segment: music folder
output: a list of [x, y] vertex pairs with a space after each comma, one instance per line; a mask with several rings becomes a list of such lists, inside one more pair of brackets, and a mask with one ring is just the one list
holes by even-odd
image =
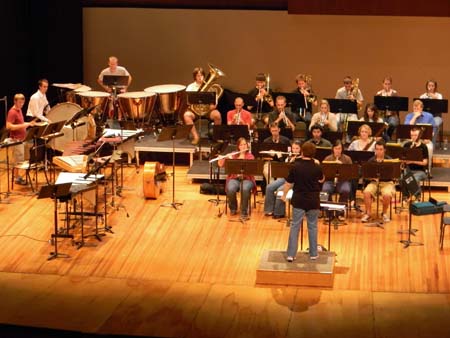
[[187, 96], [187, 100], [189, 105], [194, 104], [216, 104], [216, 92], [186, 92]]
[[357, 100], [343, 99], [328, 98], [325, 100], [327, 100], [330, 106], [330, 111], [334, 113], [355, 114], [357, 114], [358, 110], [357, 105]]
[[103, 84], [110, 87], [127, 86], [128, 86], [129, 76], [125, 75], [104, 75], [103, 78]]

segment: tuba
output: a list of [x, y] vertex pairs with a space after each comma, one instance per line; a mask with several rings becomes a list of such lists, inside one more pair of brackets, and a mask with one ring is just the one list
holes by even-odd
[[[211, 64], [208, 64], [209, 68], [210, 68], [209, 73], [203, 85], [199, 88], [198, 92], [216, 92], [216, 103], [221, 96], [222, 96], [223, 92], [223, 88], [218, 84], [213, 82], [221, 77], [226, 77], [225, 73], [215, 66]], [[200, 116], [204, 116], [208, 114], [210, 110], [210, 104], [193, 104], [189, 107], [194, 113]]]

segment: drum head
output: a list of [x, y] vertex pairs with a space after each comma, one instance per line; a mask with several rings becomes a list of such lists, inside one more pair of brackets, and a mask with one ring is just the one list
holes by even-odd
[[[88, 132], [87, 123], [86, 124], [87, 118], [83, 116], [78, 122], [85, 123], [80, 126], [73, 129], [71, 126], [65, 126], [61, 131], [65, 134], [61, 137], [57, 137], [50, 141], [50, 144], [53, 148], [63, 152], [67, 144], [73, 141], [77, 141], [84, 140], [87, 136]], [[48, 119], [52, 122], [67, 121], [71, 119], [74, 115], [83, 109], [83, 108], [76, 104], [72, 103], [60, 103], [52, 108], [46, 115]]]
[[149, 92], [154, 92], [158, 93], [157, 105], [157, 109], [163, 120], [166, 119], [165, 115], [172, 115], [171, 118], [175, 123], [178, 119], [179, 110], [182, 103], [183, 96], [186, 86], [177, 84], [166, 84], [164, 85], [160, 85], [149, 87], [144, 89], [144, 91]]

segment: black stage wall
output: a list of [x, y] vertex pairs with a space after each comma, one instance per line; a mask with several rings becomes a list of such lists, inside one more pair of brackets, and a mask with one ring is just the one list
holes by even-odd
[[[8, 100], [8, 110], [12, 105], [12, 99], [15, 93], [22, 92], [28, 98], [36, 91], [38, 78], [47, 78], [51, 83], [58, 82], [82, 82], [83, 67], [82, 18], [82, 6], [80, 0], [66, 0], [62, 1], [54, 0], [8, 0], [1, 2], [0, 19], [0, 30], [2, 34], [2, 52], [0, 56], [0, 62], [2, 69], [0, 84], [0, 98], [7, 96]], [[3, 113], [3, 102], [0, 102], [0, 125], [4, 126], [5, 120]], [[51, 102], [55, 99], [55, 88], [50, 88], [48, 96]]]

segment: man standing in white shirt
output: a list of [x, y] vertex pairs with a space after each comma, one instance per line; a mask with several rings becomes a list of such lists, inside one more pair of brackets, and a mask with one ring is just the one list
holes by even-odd
[[50, 109], [49, 103], [47, 99], [46, 94], [49, 84], [47, 79], [40, 79], [38, 82], [38, 88], [37, 92], [32, 95], [29, 102], [26, 116], [29, 121], [33, 119], [37, 118], [42, 121], [47, 122], [51, 122], [44, 116]]

